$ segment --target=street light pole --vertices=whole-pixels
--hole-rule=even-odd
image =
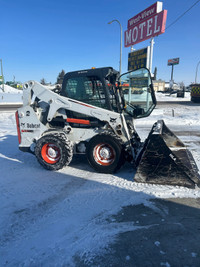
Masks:
[[[198,67],[200,63],[200,60],[197,64],[196,69],[195,81],[195,85],[197,83],[197,79]]]
[[[119,71],[121,75],[122,61],[122,27],[120,22],[116,19],[114,20],[113,20],[109,22],[108,23],[108,24],[112,24],[113,22],[117,22],[119,24],[120,28],[120,55],[119,70]]]
[[[2,89],[4,93],[4,82],[3,69],[2,59],[0,59],[1,65],[1,75],[2,79],[1,77],[2,81]]]

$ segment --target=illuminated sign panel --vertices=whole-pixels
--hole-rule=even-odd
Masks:
[[[167,63],[168,66],[175,65],[179,64],[179,58],[173,58],[175,59],[169,59],[168,61],[168,65]]]
[[[145,67],[148,67],[149,51],[149,47],[142,49],[129,53],[128,58],[128,71],[137,69]]]

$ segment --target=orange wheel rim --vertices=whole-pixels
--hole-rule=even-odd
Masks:
[[[44,161],[50,164],[54,164],[58,162],[60,159],[61,155],[59,147],[52,143],[47,143],[44,145],[43,146],[41,150],[41,155]]]

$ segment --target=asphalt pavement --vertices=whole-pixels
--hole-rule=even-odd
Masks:
[[[96,256],[93,261],[88,263],[79,257],[75,257],[75,262],[76,266],[88,267],[95,266],[106,267],[110,266],[119,267],[125,266],[130,267],[135,267],[139,266],[144,267],[156,267],[160,266],[173,267],[200,267],[200,199],[180,198],[176,199],[153,199],[150,201],[150,205],[146,204],[125,207],[116,215],[109,219],[111,223],[114,220],[119,223],[127,223],[135,225],[135,230],[126,232],[118,235],[114,241],[106,248],[106,252],[102,255]]]
[[[184,98],[183,101],[159,101],[157,102],[157,106],[166,106],[168,107],[169,105],[176,106],[187,106],[191,107],[189,106],[193,107],[196,106],[200,106],[200,103],[195,103],[191,101],[184,101]]]
[[[21,108],[22,104],[4,104],[0,103],[0,111],[7,111],[5,112],[10,111],[16,111],[20,106]]]

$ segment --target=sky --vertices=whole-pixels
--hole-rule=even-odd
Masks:
[[[3,69],[5,81],[10,81],[14,79],[17,81],[24,82],[28,80],[35,80],[39,81],[43,78],[48,82],[55,83],[59,72],[63,69],[67,72],[95,67],[101,67],[110,66],[118,70],[119,69],[120,47],[120,29],[119,24],[115,22],[108,24],[108,22],[114,19],[118,19],[122,26],[124,32],[127,28],[127,24],[128,20],[157,1],[153,0],[86,0],[82,1],[54,0],[0,0],[1,8],[1,13],[0,17],[1,23],[0,57],[3,63]],[[153,60],[152,71],[157,67],[157,78],[162,80],[169,81],[171,77],[171,67],[167,65],[168,59],[180,57],[180,64],[174,67],[174,82],[182,82],[186,85],[194,82],[197,64],[200,60],[200,1],[178,21],[167,29],[164,34],[160,35],[154,39],[155,43],[153,53]],[[168,10],[166,28],[195,3],[198,0],[163,0],[163,9]],[[122,54],[122,72],[127,72],[129,48],[125,48],[123,43]],[[134,46],[135,50],[150,46],[150,39]],[[200,67],[196,81],[200,82]]]

